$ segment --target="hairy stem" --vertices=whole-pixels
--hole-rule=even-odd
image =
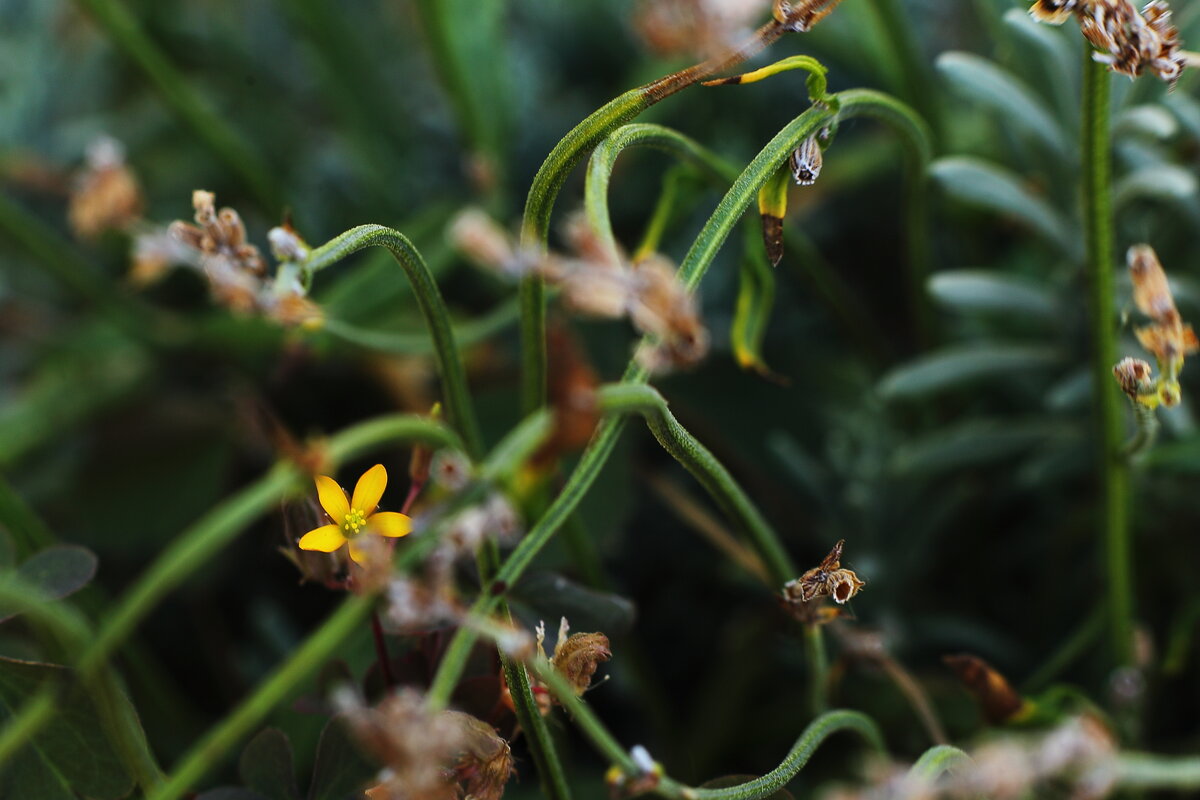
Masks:
[[[442,380],[448,416],[452,426],[459,432],[470,456],[475,459],[482,455],[482,441],[468,391],[465,371],[446,307],[435,279],[418,251],[404,235],[392,229],[377,225],[364,225],[349,230],[324,245],[313,250],[302,266],[310,275],[368,247],[380,246],[389,250],[406,274],[433,341],[439,374]]]
[[[1123,432],[1120,392],[1111,377],[1112,364],[1116,363],[1114,280],[1115,251],[1112,212],[1111,177],[1110,79],[1106,66],[1093,61],[1090,47],[1085,48],[1082,126],[1083,199],[1087,266],[1091,304],[1092,371],[1095,397],[1098,478],[1103,499],[1102,519],[1108,595],[1110,642],[1114,659],[1118,665],[1130,664],[1133,654],[1133,616],[1132,546],[1128,512],[1128,474],[1125,460],[1121,456]]]

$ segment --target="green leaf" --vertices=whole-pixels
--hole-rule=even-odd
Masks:
[[[936,351],[893,369],[883,377],[878,386],[879,393],[886,399],[919,397],[985,379],[1016,376],[1032,371],[1042,371],[1061,363],[1061,353],[1050,347],[1003,344],[960,346]]]
[[[1011,275],[986,270],[957,270],[938,273],[932,276],[928,283],[928,291],[938,303],[963,312],[996,312],[1006,314],[1025,315],[1048,319],[1056,318],[1059,313],[1059,305],[1051,291],[1033,281]]]
[[[938,57],[935,65],[953,88],[966,97],[979,102],[995,111],[1001,119],[1019,128],[1032,138],[1038,140],[1057,156],[1068,157],[1073,151],[1069,139],[1059,122],[1043,102],[1014,75],[989,60],[964,52],[947,52]]]
[[[1197,180],[1189,170],[1170,164],[1156,164],[1138,169],[1126,175],[1115,184],[1113,192],[1114,209],[1120,212],[1137,200],[1155,200],[1171,203],[1177,203],[1193,198],[1197,191]]]
[[[332,717],[322,732],[317,749],[312,779],[307,800],[357,800],[378,769],[362,755],[361,747],[351,739],[346,721],[343,715]]]
[[[85,547],[70,545],[63,545],[48,548],[36,554],[24,562],[17,570],[17,577],[37,588],[48,597],[60,599],[70,595],[87,585],[95,575],[97,567],[97,557]],[[12,612],[0,606],[0,622],[14,616]]]
[[[1054,75],[1054,79],[1045,82],[1053,92],[1061,119],[1066,119],[1075,124],[1078,120],[1079,69],[1076,49],[1056,28],[1034,21],[1025,10],[1013,8],[1004,13],[1003,21],[1017,36],[1042,53],[1043,61],[1041,72],[1045,75]]]
[[[62,697],[58,712],[41,732],[5,766],[0,776],[0,798],[42,798],[73,797],[78,793],[92,800],[116,800],[129,794],[134,785],[111,746],[95,706],[84,688],[75,682]],[[47,682],[74,681],[71,671],[62,666],[0,658],[0,720],[7,720]]]
[[[891,468],[896,474],[933,473],[988,464],[1008,458],[1064,435],[1075,435],[1070,427],[1059,421],[1040,418],[1029,420],[1004,420],[996,419],[974,420],[941,428],[930,434],[902,445],[893,454]]]
[[[1027,189],[1019,177],[1013,172],[982,160],[968,157],[949,157],[935,161],[930,168],[931,175],[950,196],[965,204],[1009,217],[1038,234],[1072,258],[1081,256],[1079,238],[1066,218],[1043,198]]]
[[[286,735],[278,729],[269,728],[262,731],[248,743],[239,760],[239,773],[245,786],[270,800],[299,800],[299,790],[296,782],[291,745]]]
[[[1163,106],[1156,104],[1144,104],[1125,109],[1113,120],[1113,136],[1119,139],[1130,136],[1159,140],[1166,140],[1178,135],[1180,128],[1178,120]]]

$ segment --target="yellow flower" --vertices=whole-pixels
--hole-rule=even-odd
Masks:
[[[368,533],[393,538],[405,536],[412,531],[412,521],[407,515],[394,512],[377,512],[376,508],[387,484],[386,468],[378,464],[364,473],[357,482],[352,497],[348,499],[343,489],[329,476],[316,476],[315,481],[320,504],[333,522],[308,532],[297,543],[301,549],[330,553],[348,543],[350,557],[357,563],[364,564],[367,558],[365,549],[356,545],[356,538]]]

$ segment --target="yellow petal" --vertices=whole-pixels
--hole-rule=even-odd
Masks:
[[[350,507],[360,510],[366,516],[372,515],[387,485],[387,475],[386,470],[381,464],[377,464],[364,473],[358,481],[355,487]]]
[[[411,518],[403,514],[395,512],[380,512],[372,515],[368,520],[369,530],[378,535],[393,538],[405,536],[412,531],[412,522]]]
[[[347,541],[338,525],[330,524],[315,529],[305,534],[298,542],[299,549],[323,552],[332,552],[338,549]]]
[[[367,566],[370,560],[374,548],[361,546],[362,537],[356,537],[356,539],[349,540],[348,551],[351,558],[355,563],[361,566]]]
[[[344,491],[332,478],[325,476],[316,476],[315,481],[320,504],[336,525],[341,526],[350,507]]]

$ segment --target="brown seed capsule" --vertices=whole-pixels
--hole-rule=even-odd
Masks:
[[[805,186],[813,185],[819,176],[823,165],[823,154],[816,135],[806,138],[790,157],[790,164],[794,179],[798,185]]]
[[[1127,357],[1113,367],[1113,374],[1123,392],[1136,402],[1139,398],[1153,393],[1154,389],[1151,366],[1144,360]]]
[[[989,723],[1000,724],[1013,718],[1026,707],[1026,702],[1011,686],[1005,678],[983,659],[969,654],[946,655],[943,660],[955,673],[964,686],[975,698]]]
[[[850,569],[838,569],[829,574],[828,580],[830,595],[837,604],[843,604],[854,597],[862,588],[866,584]]]
[[[1077,4],[1079,0],[1038,0],[1029,10],[1030,14],[1039,21],[1057,25],[1066,21]]]
[[[773,15],[776,21],[788,31],[795,32],[807,32],[817,23],[834,10],[841,0],[776,0],[773,10]]]
[[[784,596],[789,602],[808,603],[821,597],[828,596],[830,592],[829,578],[831,573],[840,568],[840,559],[844,545],[844,540],[839,540],[830,552],[817,567],[807,571],[798,578],[788,582],[783,589]]]

